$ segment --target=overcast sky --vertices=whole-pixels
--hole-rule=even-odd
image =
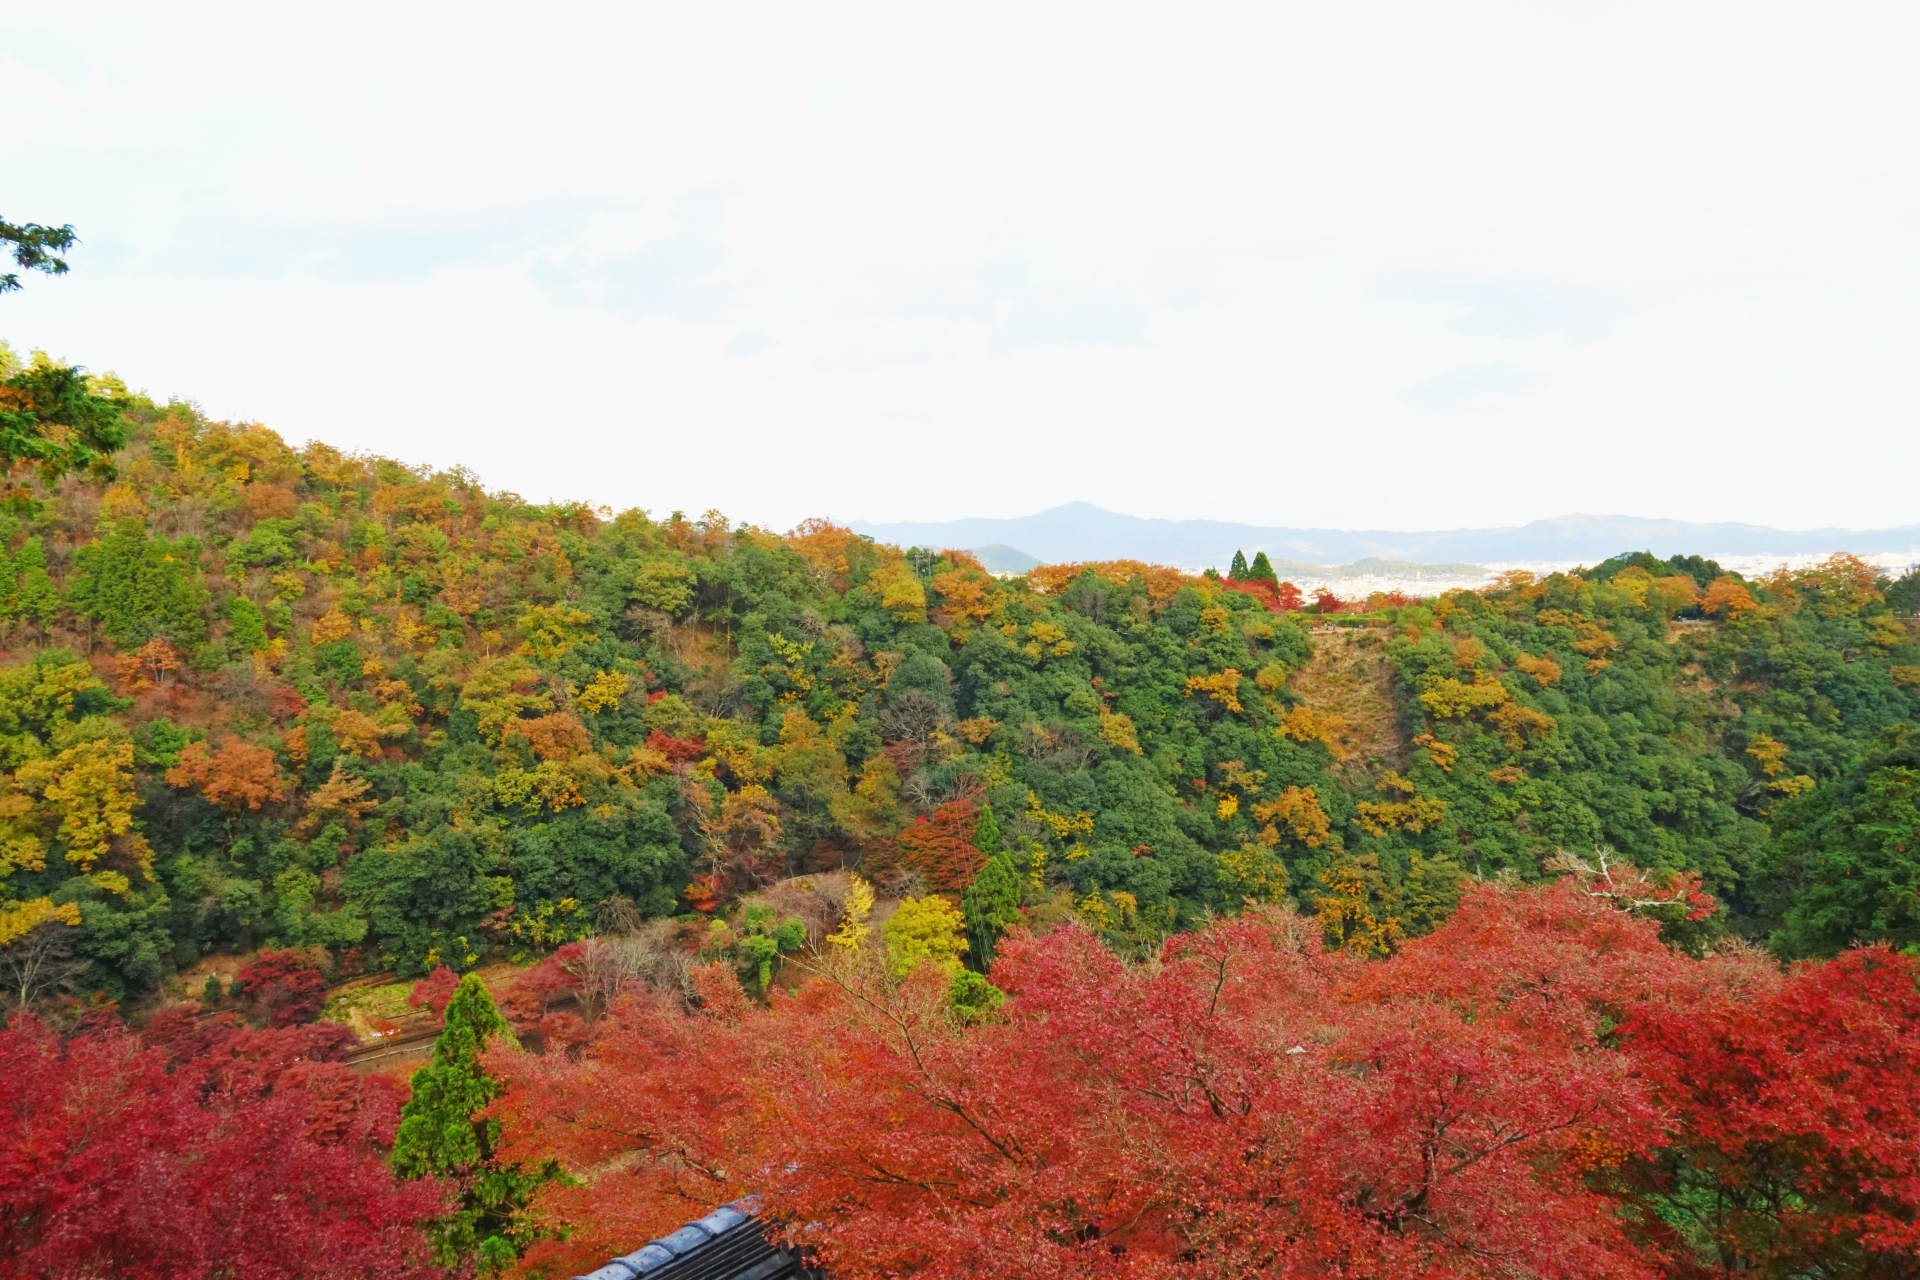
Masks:
[[[490,488],[729,516],[782,529],[811,514],[884,520],[1018,515],[1077,498],[1134,514],[1357,528],[1485,527],[1580,510],[1804,527],[1920,524],[1920,6],[1905,4],[1583,4],[913,4],[110,4],[8,4],[0,38],[0,216],[76,225],[72,273],[0,299],[0,336],[285,434],[478,471]]]

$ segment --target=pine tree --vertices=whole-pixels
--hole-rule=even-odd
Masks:
[[[1278,579],[1265,551],[1257,551],[1251,569],[1240,575],[1254,581],[1266,581],[1277,585]]]
[[[1242,551],[1237,549],[1233,556],[1229,571],[1229,579],[1237,581],[1245,579],[1248,573],[1248,564]]]
[[[972,839],[973,847],[991,860],[1001,853],[1001,841],[999,828],[990,806],[983,807],[975,825]]]
[[[989,806],[982,810],[974,831],[974,846],[986,856],[986,862],[962,897],[962,913],[965,919],[970,952],[977,968],[983,973],[991,966],[994,948],[1000,938],[1018,922],[1022,891],[1021,877],[1012,860],[1000,847],[999,829]]]
[[[558,1175],[554,1162],[534,1170],[498,1163],[494,1154],[501,1132],[501,1121],[478,1115],[499,1093],[500,1086],[479,1061],[490,1039],[518,1047],[514,1035],[477,974],[467,974],[446,1007],[444,1028],[435,1045],[432,1062],[412,1076],[410,1099],[403,1110],[391,1158],[393,1170],[403,1178],[440,1177],[451,1179],[462,1193],[456,1208],[436,1225],[435,1238],[441,1264],[451,1266],[476,1258],[482,1270],[498,1270],[511,1263],[536,1235],[521,1217],[536,1188]]]

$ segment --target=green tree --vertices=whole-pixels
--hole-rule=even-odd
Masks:
[[[1254,581],[1266,581],[1277,584],[1278,578],[1265,551],[1261,550],[1257,552],[1250,570],[1242,576]]]
[[[1920,945],[1920,731],[1901,725],[1885,734],[1851,777],[1781,808],[1778,837],[1780,856],[1775,868],[1788,902],[1774,946],[1788,956],[1829,956],[1849,947],[1886,940],[1899,948]]]
[[[1011,859],[1001,848],[997,822],[989,805],[983,809],[976,824],[973,839],[974,847],[986,855],[986,862],[962,896],[962,909],[970,951],[977,968],[984,972],[990,967],[997,941],[1018,922],[1022,893],[1021,875]]]
[[[129,519],[104,538],[79,549],[75,557],[79,570],[69,586],[69,602],[76,612],[99,620],[107,634],[123,648],[132,648],[158,635],[182,644],[197,644],[205,638],[204,591],[196,580],[191,545],[148,537],[140,522]]]
[[[1245,579],[1248,573],[1248,563],[1243,552],[1237,548],[1232,558],[1228,578],[1237,581]]]
[[[31,366],[0,380],[0,466],[9,481],[5,497],[13,506],[31,508],[34,500],[12,479],[18,470],[32,465],[49,488],[65,474],[81,472],[108,479],[116,472],[110,456],[125,447],[130,427],[118,401],[93,394],[81,368],[58,365],[37,357]]]
[[[0,244],[10,245],[15,264],[20,269],[38,271],[51,275],[65,274],[69,269],[68,264],[55,254],[68,250],[78,240],[70,223],[53,228],[33,223],[13,224],[0,218]],[[20,290],[22,286],[17,273],[0,274],[0,293]]]
[[[557,1163],[531,1170],[498,1161],[495,1155],[501,1132],[501,1121],[479,1115],[500,1093],[500,1085],[486,1070],[480,1058],[490,1041],[518,1046],[515,1038],[478,975],[469,973],[461,981],[445,1010],[445,1026],[436,1043],[431,1063],[414,1074],[390,1159],[396,1174],[408,1178],[437,1177],[451,1179],[461,1193],[457,1207],[437,1224],[435,1234],[440,1263],[451,1266],[473,1259],[484,1270],[499,1270],[512,1262],[537,1235],[522,1216],[535,1190],[558,1175]]]

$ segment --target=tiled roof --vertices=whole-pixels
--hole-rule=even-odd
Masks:
[[[797,1258],[769,1240],[757,1216],[759,1205],[756,1197],[748,1197],[722,1207],[676,1231],[575,1280],[713,1280],[783,1280],[818,1277],[820,1273],[805,1269]]]

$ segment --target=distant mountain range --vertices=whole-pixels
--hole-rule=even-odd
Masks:
[[[1108,559],[1135,559],[1190,568],[1227,565],[1236,550],[1307,565],[1360,568],[1347,562],[1375,559],[1438,567],[1518,561],[1600,561],[1621,552],[1645,550],[1658,555],[1789,555],[1843,551],[1872,554],[1920,548],[1920,524],[1873,532],[1830,528],[1789,532],[1750,524],[1689,522],[1603,515],[1566,515],[1515,527],[1424,532],[1312,529],[1255,526],[1221,521],[1148,519],[1111,512],[1085,502],[1073,502],[1033,515],[1008,519],[965,519],[946,522],[850,523],[854,531],[903,547],[980,549],[990,554],[1000,571],[1018,572],[1032,564]]]

